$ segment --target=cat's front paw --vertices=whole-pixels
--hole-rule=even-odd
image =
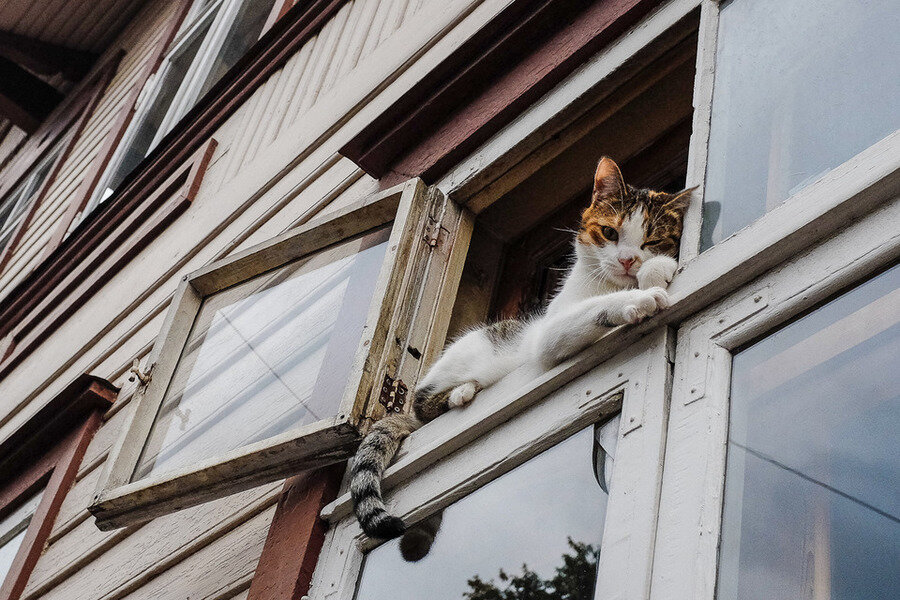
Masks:
[[[645,290],[630,290],[622,295],[618,305],[611,308],[605,313],[604,318],[612,325],[635,324],[669,306],[669,299],[667,291],[661,287],[652,287]]]
[[[669,256],[663,256],[662,255],[652,257],[645,261],[639,269],[636,275],[639,290],[648,290],[654,287],[666,288],[671,281],[678,267],[677,261]]]
[[[477,386],[474,382],[467,382],[455,387],[450,393],[448,400],[448,405],[452,408],[457,408],[465,406],[472,401],[479,390]]]

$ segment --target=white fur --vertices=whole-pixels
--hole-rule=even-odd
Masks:
[[[522,365],[529,364],[544,369],[555,365],[592,344],[611,329],[602,323],[615,326],[636,323],[669,306],[668,294],[665,289],[677,269],[677,261],[667,256],[657,256],[641,248],[645,231],[642,214],[631,213],[623,221],[617,243],[608,243],[602,247],[576,242],[576,260],[563,285],[548,307],[544,314],[529,321],[517,342],[495,347],[481,329],[469,332],[449,346],[420,383],[420,387],[433,386],[435,391],[451,390],[449,401],[450,407],[462,407],[469,403],[479,390],[491,385]],[[631,259],[634,263],[626,270],[620,259]]]

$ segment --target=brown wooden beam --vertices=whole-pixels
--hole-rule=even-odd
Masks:
[[[93,53],[65,47],[24,36],[0,30],[0,57],[4,57],[24,67],[33,72],[44,75],[62,74],[68,81],[78,81],[87,74],[98,57]]]
[[[63,94],[51,86],[9,59],[0,56],[0,115],[4,116],[19,127],[29,133],[33,133],[43,121],[63,99]]]
[[[659,4],[661,0],[520,0],[512,3],[474,36],[459,46],[453,53],[344,146],[340,151],[386,187],[404,179],[418,176],[430,183],[499,130],[596,52],[632,26]]]
[[[319,515],[323,507],[336,497],[345,465],[339,464],[312,471],[306,472],[287,480],[277,506],[248,594],[248,600],[300,600],[308,593],[313,572],[323,545],[327,526]]]

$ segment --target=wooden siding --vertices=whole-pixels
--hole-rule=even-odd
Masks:
[[[132,359],[144,359],[159,331],[173,293],[182,275],[221,257],[260,242],[325,211],[335,210],[377,190],[378,183],[336,152],[352,136],[512,0],[351,0],[212,135],[219,143],[193,205],[0,382],[0,441],[11,433],[78,374],[88,372],[108,379],[124,389],[88,449],[25,591],[23,599],[107,600],[160,598],[245,599],[282,486],[280,481],[122,530],[100,533],[87,511],[110,447],[122,432],[134,386],[126,380]],[[113,46],[127,51],[114,78],[0,278],[0,296],[7,293],[40,263],[43,247],[55,229],[115,117],[121,109],[174,5],[158,0],[139,13]],[[0,148],[17,143],[9,135]]]
[[[143,2],[139,0],[48,0],[38,5],[28,0],[5,0],[0,7],[0,31],[24,36],[68,48],[93,51],[98,51],[107,45]]]

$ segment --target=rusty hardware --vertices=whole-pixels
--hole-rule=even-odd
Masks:
[[[441,223],[429,217],[429,222],[426,224],[423,238],[430,248],[434,248],[438,245],[441,231]]]
[[[130,369],[131,374],[128,381],[134,382],[136,377],[142,385],[147,385],[150,381],[152,368],[145,372],[141,370],[139,359],[135,358]]]
[[[387,412],[401,413],[405,403],[408,389],[401,379],[394,379],[385,373],[381,389],[379,400],[381,404],[385,406]]]

